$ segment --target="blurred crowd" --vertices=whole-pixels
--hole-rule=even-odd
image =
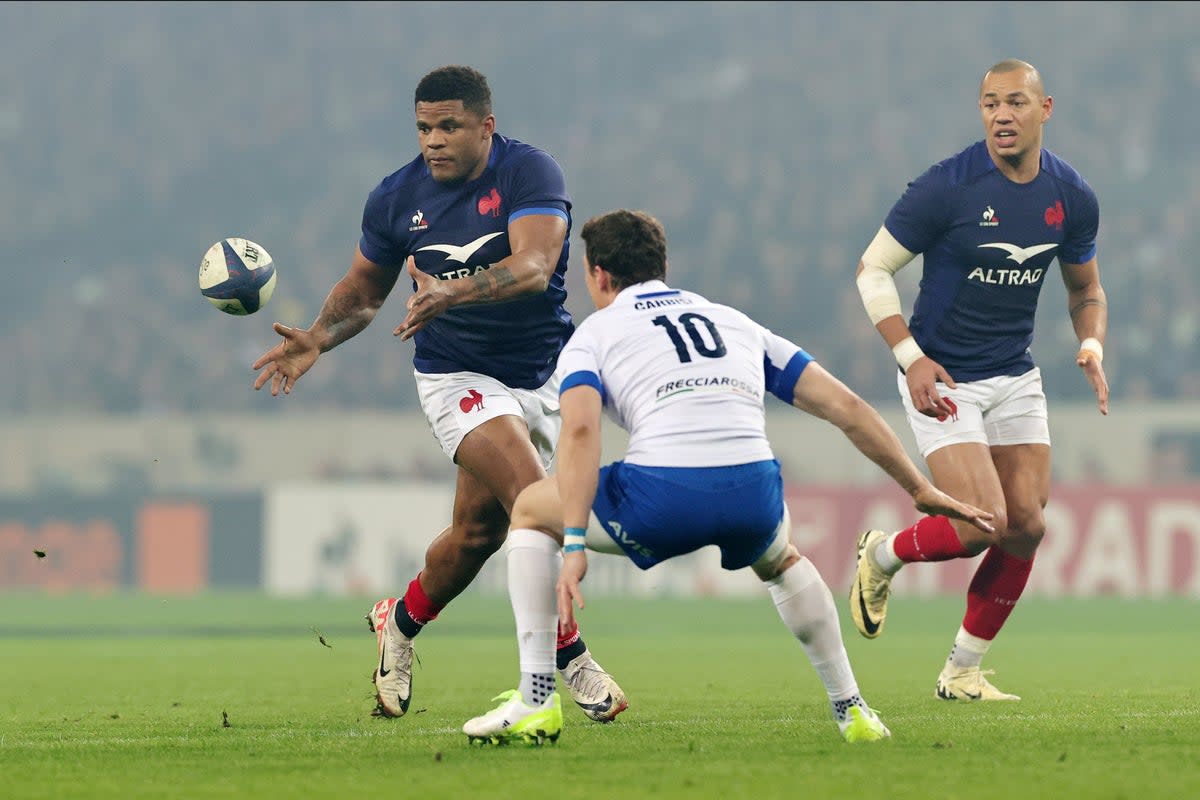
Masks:
[[[416,80],[430,68],[455,61],[479,66],[491,79],[500,132],[547,148],[563,165],[575,203],[575,232],[588,216],[619,206],[643,208],[661,218],[669,235],[672,281],[736,306],[796,341],[871,401],[895,401],[894,364],[863,311],[852,279],[857,259],[906,183],[930,165],[982,136],[974,96],[984,68],[1006,56],[1024,57],[1039,66],[1057,105],[1044,144],[1078,167],[1101,202],[1100,265],[1111,308],[1106,362],[1115,403],[1200,398],[1200,285],[1188,253],[1200,252],[1200,162],[1192,154],[1200,120],[1200,14],[1187,3],[1009,4],[1001,8],[931,4],[666,3],[510,4],[105,4],[6,4],[0,11],[0,65],[25,79],[0,91],[0,231],[5,244],[0,319],[0,409],[7,413],[214,413],[260,409],[414,409],[410,345],[392,337],[408,287],[402,278],[375,325],[318,365],[286,402],[253,392],[251,363],[276,341],[269,322],[308,325],[354,252],[363,200],[378,180],[416,155],[411,99]],[[226,236],[246,236],[272,251],[280,282],[270,307],[245,319],[225,316],[201,298],[195,281],[199,259],[210,244]],[[1053,399],[1086,400],[1091,393],[1073,364],[1074,342],[1061,281],[1052,271],[1042,295],[1034,351]],[[579,273],[579,241],[573,237],[570,308],[580,319],[590,311]],[[907,309],[915,293],[919,261],[897,276]],[[1038,17],[1009,40],[1012,14]],[[467,29],[481,31],[466,52],[458,42]]]

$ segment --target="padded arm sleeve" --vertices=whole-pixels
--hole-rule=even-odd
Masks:
[[[855,280],[867,313],[873,324],[877,324],[885,318],[903,313],[894,278],[895,273],[914,259],[916,255],[904,248],[887,230],[882,226],[862,256],[863,270]]]

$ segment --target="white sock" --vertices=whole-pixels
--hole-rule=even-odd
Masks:
[[[544,704],[545,700],[554,693],[556,685],[554,673],[544,674],[535,674],[522,672],[519,690],[522,699],[530,706],[540,706]]]
[[[968,633],[961,625],[948,660],[954,667],[961,668],[978,667],[991,644],[991,640],[986,640]]]
[[[905,563],[895,554],[894,543],[898,535],[898,531],[886,537],[875,549],[873,554],[876,564],[885,572],[890,575],[896,573]]]
[[[510,530],[507,540],[507,562],[508,588],[516,626],[522,680],[519,688],[526,703],[538,705],[553,691],[554,681],[558,615],[554,587],[562,565],[561,548],[553,539],[541,532],[529,529]]]
[[[859,691],[843,642],[836,608],[831,592],[812,563],[805,557],[781,574],[766,583],[782,621],[799,641],[823,684],[832,703],[858,696]]]

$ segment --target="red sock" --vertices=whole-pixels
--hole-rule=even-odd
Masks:
[[[899,532],[892,544],[897,557],[906,563],[921,561],[936,562],[960,558],[968,555],[968,551],[964,548],[948,518],[943,516],[926,516],[913,525]]]
[[[573,623],[569,629],[565,629],[561,624],[558,626],[557,649],[560,650],[575,643],[581,638],[577,624]]]
[[[995,637],[1012,611],[1027,583],[1033,564],[1033,559],[1020,559],[993,546],[988,549],[971,582],[968,590],[966,611],[963,621],[963,628],[970,634],[989,641]]]
[[[435,619],[444,606],[435,604],[427,595],[420,584],[420,572],[418,576],[411,581],[403,598],[404,607],[410,617],[419,625],[423,625]]]

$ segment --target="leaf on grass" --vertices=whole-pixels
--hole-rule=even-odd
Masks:
[[[232,727],[229,721],[228,716],[226,711],[222,711],[222,726],[226,728]]]

